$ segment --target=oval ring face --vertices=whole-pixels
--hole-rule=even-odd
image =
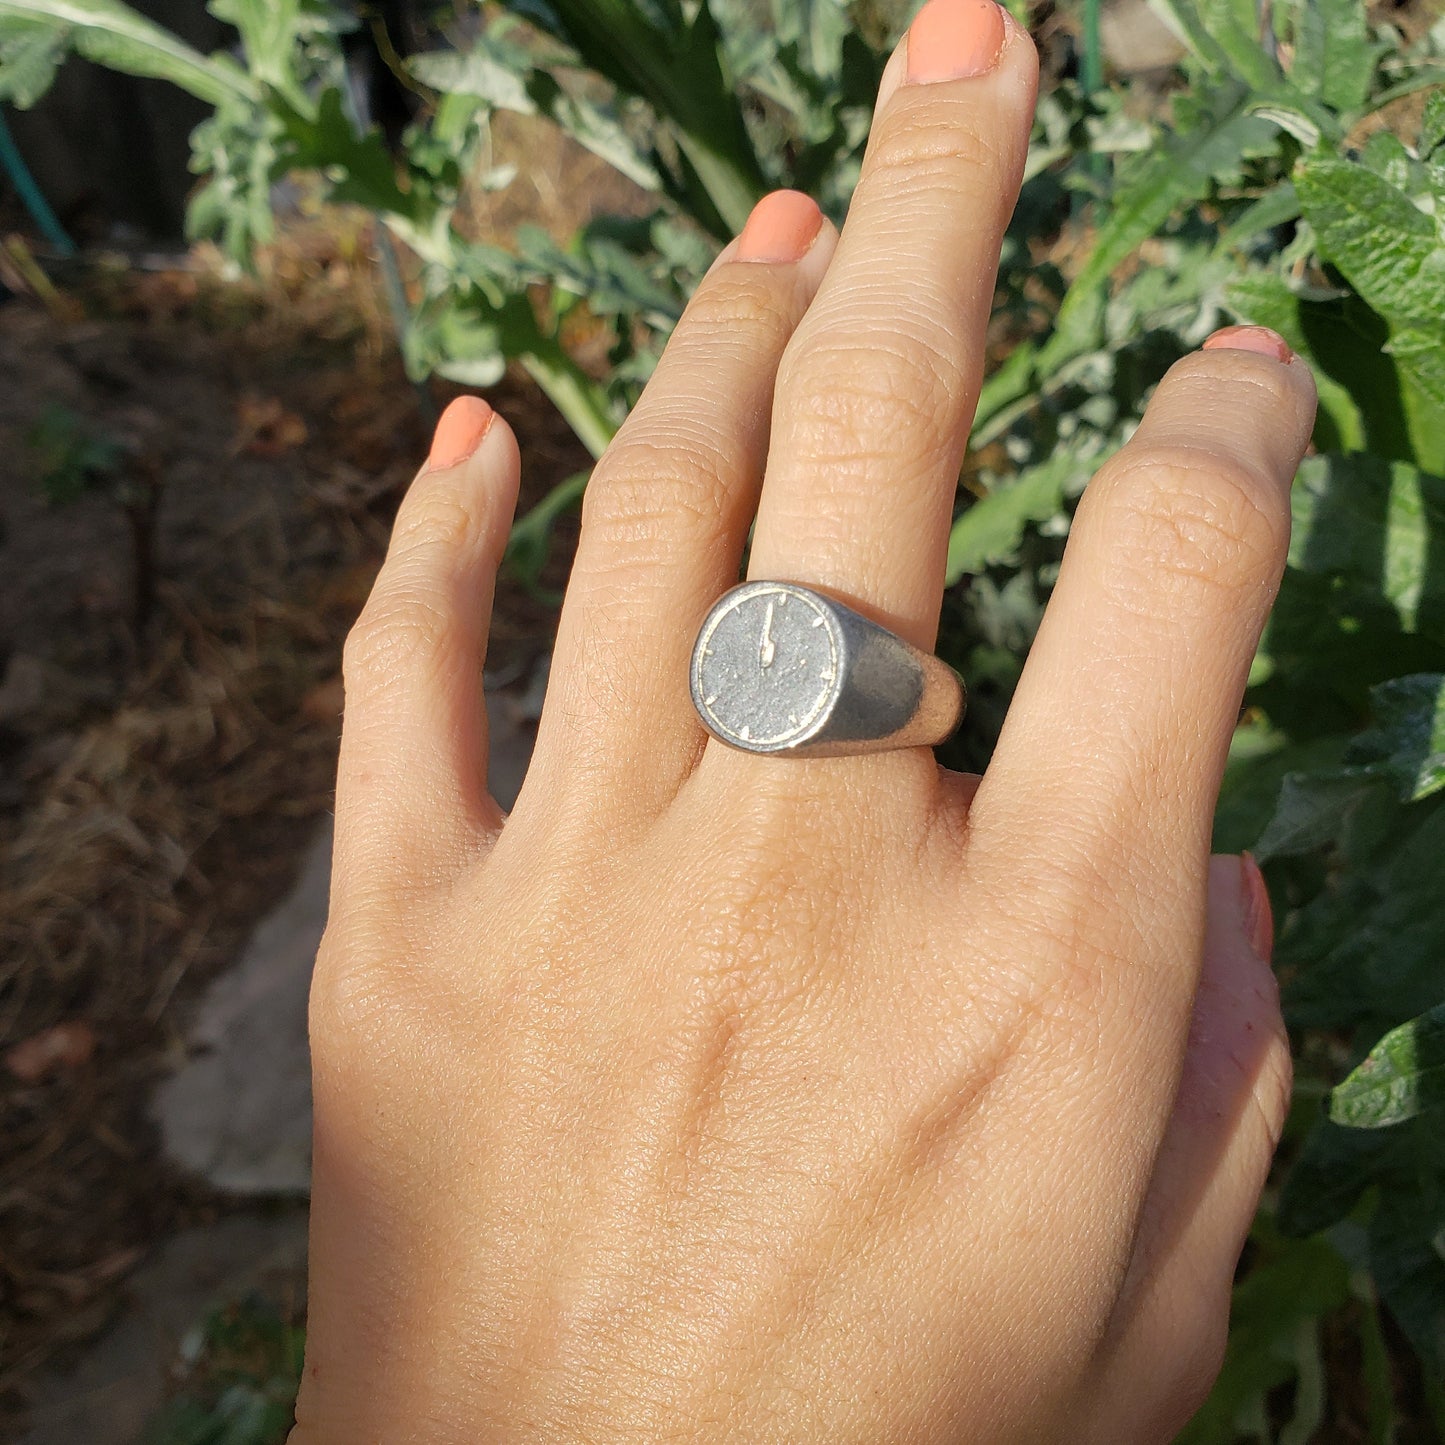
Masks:
[[[839,648],[834,626],[821,604],[806,592],[780,584],[764,584],[754,589],[747,586],[725,597],[703,625],[692,661],[693,698],[704,718],[723,739],[753,751],[780,750],[806,736],[838,690]]]

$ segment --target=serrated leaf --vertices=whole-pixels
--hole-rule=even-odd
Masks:
[[[1329,1116],[1336,1124],[1355,1129],[1376,1129],[1402,1123],[1428,1111],[1445,1109],[1445,1003],[1388,1032],[1344,1081],[1330,1093]]]
[[[312,115],[305,114],[278,99],[276,105],[290,147],[285,158],[291,166],[317,169],[328,177],[332,196],[338,201],[359,204],[373,210],[413,219],[417,213],[416,198],[403,192],[397,182],[396,163],[378,131],[371,129],[360,135],[347,115],[340,92],[332,86],[321,93]]]
[[[1204,198],[1221,176],[1235,174],[1246,155],[1269,143],[1278,132],[1273,123],[1249,113],[1252,100],[1241,87],[1210,96],[1208,113],[1199,128],[1176,132],[1122,181],[1109,216],[1059,310],[1054,333],[1041,351],[1037,370],[1045,376],[1092,344],[1102,314],[1098,291],[1114,270],[1167,221],[1179,206]]]
[[[212,61],[160,25],[155,24],[119,0],[0,0],[0,17],[41,22],[67,33],[74,48],[85,57],[130,74],[166,80],[215,105],[234,95],[253,96],[255,92],[231,70]]]
[[[1438,328],[1445,325],[1445,251],[1437,221],[1422,211],[1400,190],[1361,165],[1329,157],[1314,157],[1303,163],[1294,179],[1305,215],[1317,233],[1321,253],[1338,267],[1368,304],[1392,322],[1415,322]]]

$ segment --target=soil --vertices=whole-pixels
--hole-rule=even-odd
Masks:
[[[184,1020],[200,988],[231,961],[255,920],[285,892],[319,814],[330,806],[340,707],[339,648],[378,567],[394,508],[422,455],[446,386],[415,389],[403,374],[375,277],[353,258],[369,253],[362,219],[296,227],[265,259],[260,280],[227,284],[201,256],[155,273],[91,266],[66,278],[48,304],[19,296],[0,303],[0,1140],[0,1440],[19,1432],[34,1379],[104,1327],[147,1247],[180,1228],[217,1219],[233,1206],[165,1166],[146,1107],[153,1085],[181,1056]],[[523,508],[589,461],[565,425],[526,378],[509,376],[488,396],[518,431],[526,461]],[[505,578],[498,595],[489,671],[521,678],[550,643],[554,612]],[[118,447],[108,486],[58,506],[44,500],[41,421],[72,452],[99,440]],[[151,614],[137,630],[133,517],[157,493]],[[561,588],[574,539],[565,519],[543,585]]]

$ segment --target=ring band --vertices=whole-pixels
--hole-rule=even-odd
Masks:
[[[725,593],[703,619],[691,659],[690,684],[694,707],[707,730],[721,742],[744,751],[798,757],[850,755],[941,743],[957,728],[966,707],[963,681],[951,667],[827,595],[796,583],[767,580],[744,583]]]

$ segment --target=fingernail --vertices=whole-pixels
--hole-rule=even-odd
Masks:
[[[796,262],[806,254],[821,229],[823,218],[821,211],[811,198],[797,191],[780,190],[763,197],[753,209],[739,237],[735,258],[741,261]]]
[[[1244,928],[1257,956],[1268,963],[1272,956],[1274,930],[1271,903],[1267,887],[1260,868],[1251,854],[1246,851],[1241,854],[1241,896]]]
[[[425,471],[447,469],[465,461],[475,452],[487,433],[495,417],[493,409],[479,397],[466,395],[455,398],[444,410],[436,427]]]
[[[993,0],[928,0],[912,23],[907,37],[908,82],[927,83],[982,75],[991,70],[1001,54],[1006,37],[1003,11]]]
[[[1294,353],[1281,336],[1269,328],[1249,325],[1234,325],[1217,330],[1203,342],[1203,350],[1232,349],[1254,352],[1281,362],[1288,363],[1294,359]]]

